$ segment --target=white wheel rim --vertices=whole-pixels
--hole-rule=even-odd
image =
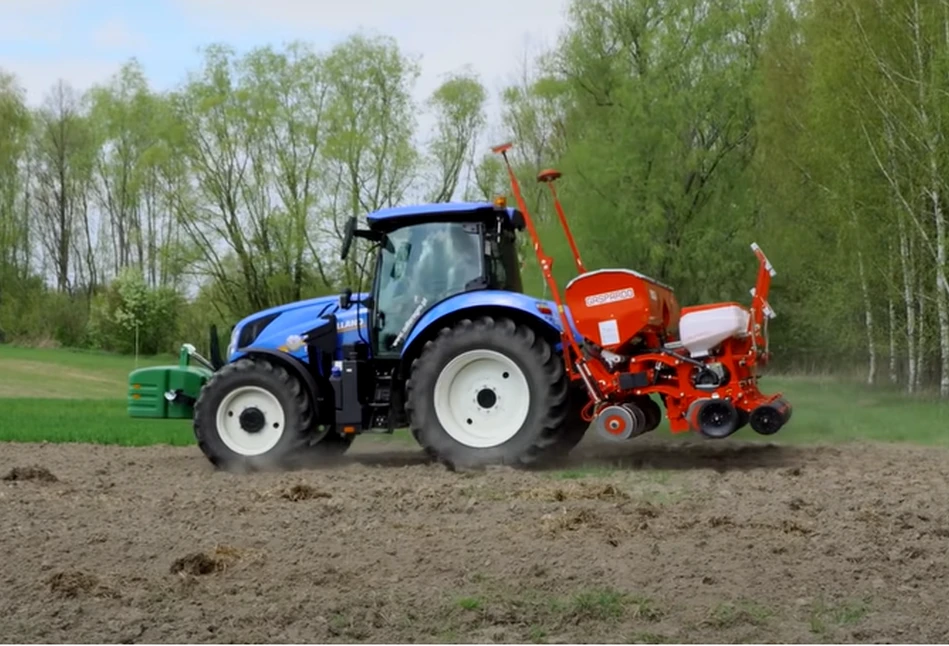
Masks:
[[[278,399],[270,392],[262,388],[254,386],[246,386],[235,389],[226,395],[217,409],[216,420],[218,434],[225,445],[234,452],[246,456],[254,456],[268,452],[275,446],[283,435],[286,422],[284,411]],[[254,421],[251,409],[257,409],[263,416],[263,425],[255,432],[249,431],[243,427]],[[245,411],[244,425],[242,425],[242,415]],[[251,430],[256,425],[250,424]]]
[[[519,431],[527,417],[530,407],[530,389],[525,375],[515,362],[501,353],[489,350],[474,350],[463,353],[451,360],[440,373],[434,388],[434,406],[436,415],[443,428],[457,442],[472,448],[488,448],[498,446],[509,440]]]

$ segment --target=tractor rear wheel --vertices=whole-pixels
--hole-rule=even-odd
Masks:
[[[442,329],[437,338],[426,343],[421,355],[414,361],[407,389],[406,407],[412,432],[419,444],[433,457],[452,466],[471,467],[498,464],[525,466],[536,462],[556,446],[569,406],[569,389],[562,362],[549,343],[530,328],[505,318],[484,317],[476,321],[462,320],[453,327]]]
[[[299,380],[282,367],[265,360],[244,358],[222,367],[204,386],[195,405],[193,422],[194,432],[200,449],[215,466],[223,469],[256,470],[264,468],[284,468],[295,466],[307,453],[313,415],[310,399]]]

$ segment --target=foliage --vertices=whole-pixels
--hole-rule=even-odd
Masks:
[[[174,289],[167,287],[149,288],[141,271],[132,267],[121,271],[104,292],[94,297],[89,324],[91,339],[94,346],[105,350],[127,354],[156,354],[172,346],[175,340],[179,316],[182,309],[181,297]]]
[[[573,0],[561,39],[500,92],[501,122],[488,124],[489,93],[473,70],[459,69],[422,101],[414,99],[421,66],[389,37],[355,34],[325,52],[303,43],[260,47],[240,55],[224,44],[211,45],[177,91],[159,94],[148,86],[146,71],[133,59],[107,83],[82,94],[58,82],[40,107],[28,107],[14,77],[0,73],[0,332],[11,338],[129,349],[129,321],[149,321],[148,347],[168,351],[184,339],[202,343],[210,323],[224,331],[240,317],[274,304],[354,287],[366,268],[365,243],[359,241],[345,263],[337,259],[345,219],[405,202],[492,198],[508,191],[507,175],[482,135],[513,141],[512,160],[561,284],[574,272],[546,187],[533,179],[548,166],[564,172],[557,188],[588,268],[627,265],[674,286],[682,304],[745,298],[756,268],[748,244],[758,241],[774,262],[772,343],[778,368],[849,372],[858,366],[867,382],[899,384],[908,393],[934,388],[949,397],[949,288],[946,239],[949,63],[949,3],[893,0]],[[526,235],[520,246],[526,291],[549,296]]]

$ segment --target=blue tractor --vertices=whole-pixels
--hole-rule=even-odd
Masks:
[[[526,465],[565,454],[579,442],[589,425],[580,412],[588,397],[584,389],[570,383],[561,354],[561,325],[555,303],[523,294],[515,235],[526,226],[523,214],[500,198],[496,202],[448,203],[384,209],[367,215],[367,229],[359,229],[355,217],[347,222],[341,255],[345,261],[355,238],[368,240],[374,274],[370,292],[312,299],[271,308],[246,317],[234,327],[224,357],[214,357],[214,332],[210,362],[185,345],[179,366],[140,369],[130,375],[129,413],[136,417],[192,417],[196,439],[205,456],[220,468],[288,467],[314,458],[340,456],[359,434],[407,428],[430,456],[453,466]],[[193,357],[205,366],[190,365]]]

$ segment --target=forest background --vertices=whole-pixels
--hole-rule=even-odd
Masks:
[[[629,266],[674,286],[682,305],[721,300],[747,301],[756,268],[749,244],[758,241],[775,265],[771,346],[778,370],[835,373],[911,393],[931,392],[949,398],[949,284],[946,279],[946,227],[949,114],[949,0],[575,0],[558,43],[517,72],[519,81],[502,91],[500,121],[487,120],[488,91],[477,75],[461,69],[420,104],[412,99],[421,64],[390,38],[359,33],[323,52],[301,42],[238,53],[223,43],[207,46],[201,63],[173,91],[155,92],[138,60],[132,59],[107,83],[82,93],[60,80],[35,109],[26,102],[21,80],[0,70],[0,341],[147,354],[172,352],[185,340],[205,347],[210,323],[225,331],[238,319],[261,308],[358,286],[365,254],[337,260],[344,220],[387,206],[432,201],[491,199],[510,190],[492,145],[510,139],[519,176],[561,282],[574,271],[545,189],[532,180],[542,167],[563,171],[559,191],[587,267]],[[521,251],[526,290],[543,297],[546,289],[525,235]],[[421,133],[420,116],[434,126]]]

